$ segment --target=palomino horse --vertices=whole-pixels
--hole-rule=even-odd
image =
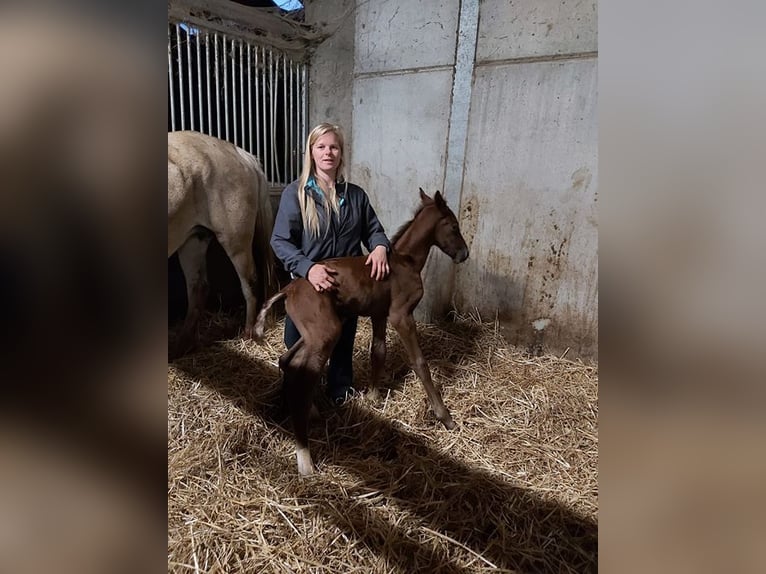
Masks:
[[[188,308],[175,353],[187,351],[194,341],[197,321],[207,295],[206,253],[211,240],[214,235],[231,261],[237,273],[246,304],[245,335],[252,338],[258,305],[256,294],[263,300],[274,277],[274,266],[269,244],[273,221],[267,182],[258,161],[254,156],[230,143],[196,132],[168,132],[168,257],[177,251],[187,287]],[[253,255],[253,241],[255,235],[256,240],[255,253],[258,260],[257,267]]]
[[[435,415],[448,430],[454,428],[455,424],[431,378],[430,371],[418,342],[413,312],[423,296],[423,283],[420,275],[432,246],[436,245],[456,263],[464,262],[469,253],[454,214],[437,190],[432,200],[420,189],[421,205],[412,220],[404,225],[392,239],[393,249],[389,257],[390,273],[386,279],[377,281],[372,278],[364,256],[332,259],[322,262],[335,271],[337,289],[330,292],[317,292],[305,278],[296,279],[265,303],[256,321],[256,336],[262,336],[266,312],[278,300],[286,298],[286,310],[302,335],[298,342],[280,358],[279,364],[284,373],[284,394],[293,420],[298,468],[300,475],[309,475],[314,471],[308,441],[308,420],[314,389],[340,335],[343,315],[371,316],[373,335],[371,350],[371,383],[370,398],[376,398],[386,353],[386,325],[389,320],[401,339],[412,367],[420,378]]]

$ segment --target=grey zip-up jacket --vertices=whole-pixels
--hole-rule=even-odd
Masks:
[[[306,186],[306,193],[312,193],[317,203],[320,226],[320,232],[318,237],[311,236],[308,231],[304,230],[298,197],[298,180],[287,186],[282,193],[270,243],[277,257],[284,265],[285,269],[295,276],[306,277],[310,268],[315,262],[334,257],[358,256],[363,254],[361,244],[369,251],[380,245],[385,246],[390,253],[390,243],[365,191],[360,187],[350,183],[339,183],[336,188],[340,202],[339,217],[333,213],[329,225],[324,209],[324,197],[317,185]]]

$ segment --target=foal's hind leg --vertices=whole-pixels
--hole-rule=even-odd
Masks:
[[[308,434],[308,428],[309,414],[312,397],[312,390],[318,379],[317,373],[315,382],[312,376],[304,366],[286,365],[284,373],[283,392],[291,417],[295,439],[298,470],[300,475],[307,476],[313,473],[314,468],[309,449]]]
[[[196,337],[196,328],[200,313],[206,301],[208,289],[206,266],[206,254],[212,235],[199,233],[191,236],[186,241],[178,250],[179,261],[185,278],[187,293],[187,311],[184,323],[176,345],[175,354],[179,355],[187,351],[194,345]]]
[[[321,370],[329,355],[320,353],[302,344],[299,349],[293,355],[289,363],[284,365],[284,384],[283,393],[291,415],[296,445],[296,455],[299,474],[303,476],[312,475],[314,468],[309,449],[308,428],[310,413],[313,402],[314,391],[319,381]]]
[[[255,321],[257,316],[258,304],[253,289],[256,277],[256,272],[252,252],[252,244],[253,236],[252,232],[242,237],[235,238],[225,237],[221,234],[216,237],[230,259],[237,273],[246,305],[245,337],[253,338]]]
[[[437,418],[448,429],[452,429],[456,426],[448,410],[444,404],[440,393],[433,385],[429,368],[418,342],[415,321],[410,313],[404,316],[391,317],[391,322],[401,339],[406,350],[412,366],[422,383],[432,408]]]
[[[371,345],[371,381],[370,388],[367,395],[370,400],[375,401],[379,400],[379,388],[381,376],[384,369],[386,354],[386,329],[387,319],[384,315],[383,317],[372,317],[372,329],[373,335]]]
[[[299,473],[304,476],[313,473],[313,465],[309,451],[308,434],[309,413],[322,370],[330,355],[341,333],[342,323],[335,313],[329,298],[309,292],[310,297],[301,299],[297,302],[294,298],[287,298],[286,310],[295,323],[302,336],[300,340],[281,358],[280,363],[285,373],[283,392],[291,413],[296,441],[296,453]]]
[[[293,357],[304,345],[304,341],[302,336],[296,343],[280,356],[278,363],[280,369],[285,375],[285,381],[287,377],[287,371],[290,365],[290,363]],[[319,419],[319,412],[312,400],[310,408],[310,420],[314,420]],[[287,394],[285,391],[285,386],[283,383],[282,400],[286,405],[288,401],[286,400]]]

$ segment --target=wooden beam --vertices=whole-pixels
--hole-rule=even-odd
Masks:
[[[296,21],[284,16],[278,9],[249,7],[226,0],[168,0],[168,18],[172,21],[179,21],[266,44],[286,53],[296,61],[307,61],[313,48],[335,33],[335,28],[326,23],[311,25]]]

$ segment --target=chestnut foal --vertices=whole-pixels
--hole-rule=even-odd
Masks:
[[[349,315],[369,316],[372,322],[373,338],[371,349],[371,388],[368,396],[375,400],[384,364],[386,352],[386,325],[389,320],[401,339],[412,367],[420,379],[436,416],[448,430],[456,426],[431,378],[430,370],[419,346],[413,312],[423,296],[422,271],[431,247],[435,245],[452,258],[455,263],[461,263],[468,257],[469,251],[454,215],[438,190],[432,199],[420,189],[421,204],[412,220],[404,225],[392,239],[393,249],[389,256],[390,275],[383,280],[377,281],[370,277],[370,267],[365,265],[365,256],[330,259],[322,262],[335,271],[336,291],[319,293],[305,278],[297,278],[265,303],[256,321],[256,336],[262,336],[266,312],[276,302],[286,297],[286,309],[302,336],[296,344],[280,357],[279,364],[284,373],[283,391],[293,421],[299,474],[310,475],[313,471],[308,440],[308,423],[315,387],[341,333],[342,317]]]

